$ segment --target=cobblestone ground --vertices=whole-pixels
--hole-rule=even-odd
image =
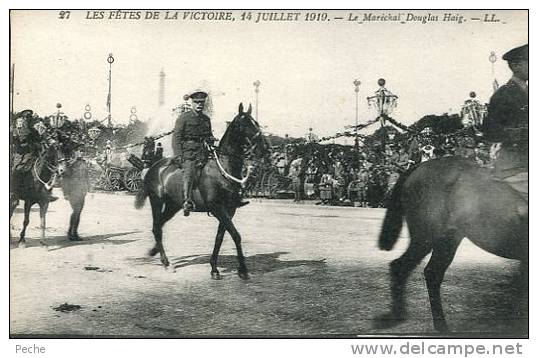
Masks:
[[[236,275],[237,262],[233,242],[227,234],[218,260],[223,280],[211,281],[209,261],[217,225],[215,219],[204,214],[194,214],[185,219],[180,213],[164,227],[164,244],[171,262],[170,268],[165,269],[157,258],[146,256],[153,243],[149,202],[141,211],[133,208],[133,196],[96,193],[88,195],[80,227],[83,242],[67,242],[65,236],[70,208],[64,199],[50,205],[46,240],[39,240],[39,219],[37,207],[32,213],[27,248],[19,248],[12,243],[10,253],[10,330],[12,334],[69,335],[185,336],[212,335],[299,335],[434,334],[425,284],[422,275],[423,263],[411,277],[408,285],[409,319],[396,327],[380,330],[374,328],[374,318],[388,311],[390,300],[387,264],[403,252],[408,240],[405,232],[391,253],[377,250],[377,238],[384,212],[380,209],[370,209],[318,206],[310,204],[294,204],[288,201],[253,200],[251,204],[239,210],[234,220],[243,238],[243,245],[251,275],[251,280],[243,281]],[[520,297],[512,282],[518,267],[517,262],[493,256],[464,241],[453,264],[447,273],[442,292],[447,319],[454,334],[477,334],[510,335],[523,331],[526,335],[527,321],[514,313]],[[22,221],[22,211],[18,208],[12,222],[13,235],[17,237]],[[65,313],[52,309],[65,303],[81,307]]]

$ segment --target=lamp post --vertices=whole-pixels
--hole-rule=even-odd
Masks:
[[[354,91],[355,91],[356,106],[355,117],[355,147],[357,150],[358,146],[358,111],[359,101],[358,99],[359,87],[361,83],[358,79],[354,79],[353,83],[355,87]]]
[[[109,75],[108,80],[109,84],[109,88],[107,100],[108,116],[108,122],[107,120],[108,127],[112,127],[111,110],[111,73],[112,63],[114,62],[114,58],[111,52],[107,59],[108,64],[109,62]]]
[[[259,88],[261,84],[262,83],[258,80],[256,80],[253,84],[255,89],[256,97],[256,121],[260,122],[259,121],[258,113],[259,103]]]
[[[491,68],[493,80],[493,92],[496,92],[499,87],[499,83],[498,82],[495,75],[495,62],[497,61],[497,57],[495,52],[493,51],[491,51],[488,59],[491,64]]]

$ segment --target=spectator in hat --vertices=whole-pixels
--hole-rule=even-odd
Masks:
[[[490,100],[487,117],[484,121],[484,133],[487,140],[501,143],[501,148],[498,152],[494,170],[494,175],[506,181],[528,198],[528,132],[529,118],[528,77],[528,45],[523,45],[509,51],[503,55],[503,60],[507,61],[509,67],[513,74],[510,80],[493,94]]]

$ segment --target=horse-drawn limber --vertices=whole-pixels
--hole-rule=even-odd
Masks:
[[[252,197],[260,197],[273,199],[278,198],[289,198],[293,197],[293,190],[291,190],[292,179],[284,174],[280,173],[276,167],[269,165],[255,168],[249,180],[245,189],[245,195]]]
[[[131,154],[126,161],[109,163],[105,160],[97,163],[98,167],[92,166],[90,171],[92,187],[99,190],[110,191],[128,190],[130,192],[135,192],[139,189],[141,181],[141,172],[144,167],[144,164],[142,160],[133,154]]]

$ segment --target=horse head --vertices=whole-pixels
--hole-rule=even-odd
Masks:
[[[258,123],[252,116],[252,106],[250,103],[247,111],[244,111],[243,103],[240,103],[238,113],[230,125],[230,130],[235,132],[234,138],[237,144],[239,144],[242,149],[243,154],[247,156],[254,155],[258,157],[263,157],[267,155],[269,151],[269,146]]]
[[[78,144],[68,139],[64,139],[57,143],[55,143],[55,147],[57,160],[56,171],[60,178],[64,176],[69,175],[71,171],[71,166],[77,156],[77,148],[82,144]]]

